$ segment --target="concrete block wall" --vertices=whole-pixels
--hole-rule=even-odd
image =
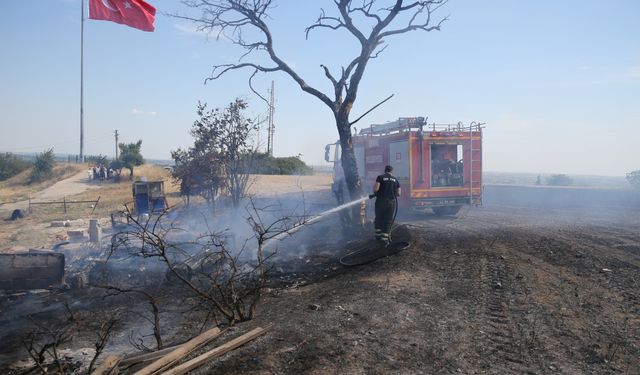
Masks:
[[[11,290],[45,289],[62,285],[64,281],[64,276],[65,258],[63,254],[47,251],[30,250],[31,252],[0,254],[0,289]]]

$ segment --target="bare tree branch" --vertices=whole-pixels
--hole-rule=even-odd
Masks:
[[[372,111],[392,98],[395,94],[393,94],[391,95],[367,111],[355,120],[351,122],[350,121],[350,126],[354,125],[356,123],[361,119]]]

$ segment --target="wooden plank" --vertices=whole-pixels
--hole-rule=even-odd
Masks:
[[[126,355],[119,364],[119,366],[126,366],[137,363],[144,362],[157,359],[182,346],[184,344],[181,344],[173,346],[160,350],[151,352],[141,353],[143,354],[138,353],[134,354]]]
[[[209,342],[219,336],[221,332],[219,328],[216,327],[209,330],[200,335],[195,337],[171,352],[138,371],[133,375],[149,375],[157,373],[171,366],[202,345]]]
[[[226,343],[189,361],[186,362],[181,365],[163,373],[163,375],[181,375],[196,368],[213,359],[220,356],[262,335],[267,332],[268,328],[263,328],[259,327]]]
[[[103,361],[92,373],[92,375],[107,375],[111,374],[113,369],[116,368],[121,359],[119,356],[113,355],[108,355]]]

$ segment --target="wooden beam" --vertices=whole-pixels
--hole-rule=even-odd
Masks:
[[[262,335],[267,332],[268,328],[264,328],[258,327],[251,331],[230,341],[183,364],[163,373],[163,375],[181,375],[196,368],[213,359],[220,356]]]
[[[209,330],[195,337],[179,347],[147,366],[138,371],[133,375],[149,375],[157,373],[171,366],[179,361],[197,348],[209,342],[219,336],[221,333],[220,329],[216,327]]]
[[[176,345],[156,351],[141,353],[137,353],[126,355],[119,364],[120,367],[127,366],[138,363],[157,359],[182,346],[183,344]]]
[[[119,356],[113,355],[108,355],[103,361],[92,373],[92,375],[107,375],[111,374],[113,369],[116,368],[121,359]]]

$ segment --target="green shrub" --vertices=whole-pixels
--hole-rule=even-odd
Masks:
[[[265,153],[256,154],[253,164],[252,173],[272,175],[309,175],[313,173],[313,169],[307,165],[298,157],[272,157]]]
[[[10,153],[0,154],[0,181],[2,181],[12,177],[29,168],[32,164],[14,154]]]
[[[573,180],[568,176],[564,174],[554,174],[547,178],[546,181],[547,185],[554,186],[568,186],[573,185]]]
[[[55,162],[54,157],[53,150],[52,148],[36,155],[36,157],[31,174],[30,183],[40,182],[52,176],[53,169]]]
[[[108,165],[108,161],[107,156],[104,156],[100,154],[101,155],[91,155],[85,156],[85,161],[90,164],[93,165],[102,165],[106,166]]]

